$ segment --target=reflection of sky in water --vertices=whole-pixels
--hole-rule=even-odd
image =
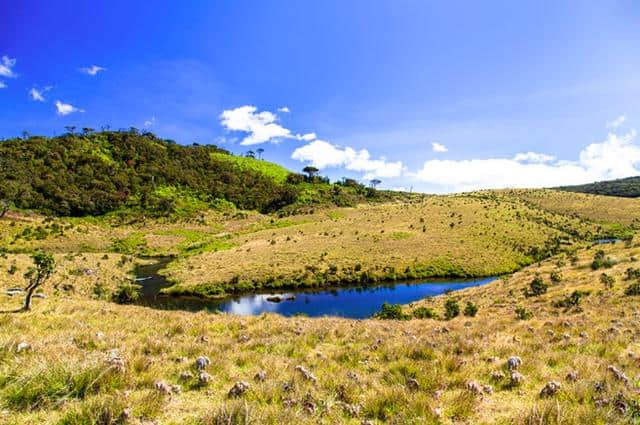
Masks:
[[[297,292],[248,295],[222,301],[215,306],[218,310],[239,315],[256,315],[265,312],[272,312],[288,316],[299,314],[315,317],[328,315],[355,318],[364,318],[369,317],[378,310],[384,302],[395,304],[405,304],[427,297],[441,294],[449,290],[456,290],[488,283],[496,278],[487,278],[470,281],[458,281],[390,284],[378,286],[339,288],[315,292]],[[273,302],[266,299],[275,295],[281,297],[282,302]],[[292,296],[296,298],[292,300],[285,299]]]

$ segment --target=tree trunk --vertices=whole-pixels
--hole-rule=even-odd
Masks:
[[[23,311],[29,311],[31,308],[31,302],[33,294],[39,285],[37,284],[35,285],[31,285],[27,288],[27,292],[24,305],[23,307]]]

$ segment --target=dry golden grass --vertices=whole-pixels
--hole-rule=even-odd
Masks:
[[[113,423],[129,408],[128,423],[189,424],[360,424],[367,420],[379,424],[625,424],[639,413],[637,392],[640,385],[640,316],[637,297],[624,296],[624,272],[628,267],[640,268],[638,241],[579,250],[575,266],[564,256],[552,258],[483,287],[471,288],[450,295],[462,302],[473,301],[480,307],[476,317],[458,317],[449,321],[431,320],[399,321],[287,318],[271,314],[253,317],[163,311],[76,298],[67,300],[54,296],[35,300],[33,312],[0,315],[0,422],[15,424]],[[563,278],[540,297],[525,298],[521,293],[537,272],[548,282],[551,271],[559,272]],[[492,372],[509,373],[504,362],[514,354],[523,360],[519,372],[526,377],[520,386],[510,387],[507,379],[493,380]],[[205,386],[197,386],[197,378],[180,379],[181,372],[197,373],[193,365],[197,356],[209,356],[211,381]],[[567,311],[552,304],[577,289],[592,291],[579,306]],[[596,250],[601,248],[618,263],[609,269],[593,271],[589,266]],[[163,395],[153,388],[156,380],[181,386],[181,393]],[[441,314],[447,295],[406,307],[407,311],[426,304]],[[540,391],[548,381],[559,381],[562,387],[553,397],[541,398]],[[251,387],[239,398],[228,397],[229,389],[238,381],[247,381]],[[493,394],[478,395],[467,389],[469,381],[492,386]],[[524,306],[534,314],[530,320],[515,320],[515,307]],[[630,379],[627,386],[606,369],[614,365]],[[612,290],[602,285],[599,277],[603,271],[616,279]],[[314,384],[294,368],[301,364],[318,378]],[[3,307],[17,307],[17,299],[0,296]],[[265,382],[253,381],[255,373],[267,371]],[[112,357],[121,357],[125,369],[119,370],[118,362],[106,363]],[[565,380],[567,373],[576,371],[577,381]],[[32,347],[18,352],[21,341]]]

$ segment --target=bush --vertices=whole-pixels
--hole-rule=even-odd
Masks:
[[[382,306],[381,310],[374,314],[374,318],[386,320],[407,320],[410,318],[408,314],[403,313],[401,305],[397,304],[389,304],[385,302]]]
[[[412,312],[414,318],[421,319],[426,319],[437,318],[437,314],[430,308],[424,307],[419,307]]]
[[[460,311],[460,308],[458,302],[454,299],[448,299],[445,303],[445,317],[448,321],[449,320],[459,315]]]
[[[128,304],[133,303],[139,299],[139,292],[140,286],[128,282],[124,282],[115,291],[112,296],[113,301],[119,304]]]
[[[532,318],[533,314],[528,310],[524,307],[517,307],[515,310],[516,315],[516,319],[521,320],[528,320]]]
[[[569,295],[562,299],[555,302],[553,306],[560,308],[570,308],[579,305],[583,297],[590,295],[590,291],[585,291],[575,290]]]
[[[640,268],[635,268],[637,269],[632,268],[628,268],[625,272],[625,280],[627,280],[640,279]]]
[[[606,274],[607,273],[602,273],[600,276],[600,282],[606,287],[610,289],[613,288],[615,281],[614,277]]]
[[[478,309],[477,305],[475,303],[471,302],[467,302],[464,312],[464,315],[468,317],[475,317],[477,313]]]
[[[550,280],[555,283],[558,283],[562,281],[563,279],[562,275],[560,272],[556,271],[552,271],[550,274]]]
[[[635,296],[640,295],[640,282],[635,282],[637,283],[633,283],[627,287],[625,291],[625,295],[630,296]]]
[[[605,252],[602,250],[598,250],[595,255],[591,267],[593,270],[597,270],[601,268],[609,268],[615,265],[615,261],[609,257],[605,257]]]
[[[529,289],[525,291],[525,296],[530,297],[539,296],[547,292],[548,286],[540,275],[536,275],[529,285]]]

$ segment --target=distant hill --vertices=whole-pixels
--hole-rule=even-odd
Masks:
[[[635,198],[640,196],[640,176],[611,180],[581,185],[558,187],[554,189],[575,192],[612,196]]]
[[[328,180],[318,177],[310,179],[290,172],[279,165],[258,159],[234,156],[227,151],[212,145],[181,145],[169,140],[163,140],[150,133],[140,133],[134,129],[130,131],[86,131],[82,134],[72,133],[53,138],[45,137],[15,138],[0,142],[0,198],[10,201],[17,208],[34,210],[64,216],[99,215],[116,211],[158,216],[177,214],[190,214],[201,209],[232,204],[241,209],[271,212],[314,204],[352,205],[363,201],[388,199],[398,195],[387,192],[371,190],[353,181],[343,185],[329,184]]]

